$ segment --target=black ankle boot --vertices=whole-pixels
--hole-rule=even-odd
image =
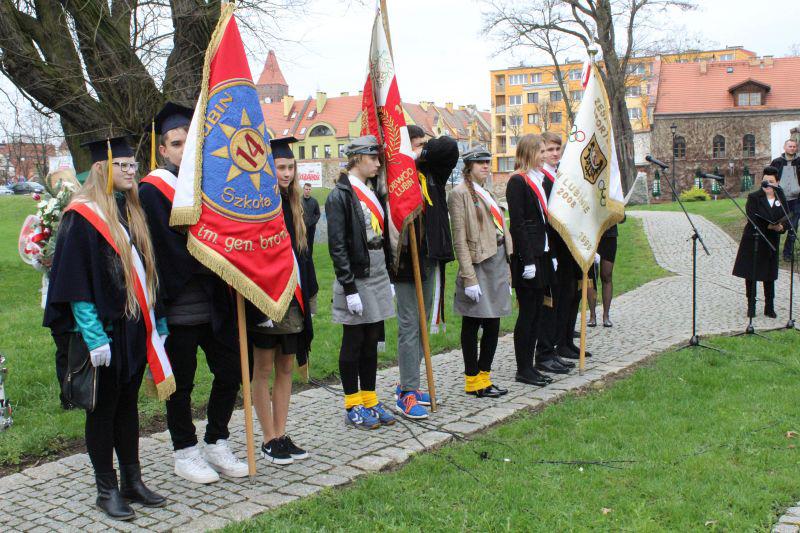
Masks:
[[[152,491],[145,486],[141,478],[141,471],[139,462],[128,465],[120,465],[120,492],[123,498],[130,501],[141,504],[148,507],[159,507],[164,506],[166,502],[166,498]]]
[[[97,507],[112,518],[119,520],[132,520],[135,516],[135,512],[122,497],[118,488],[117,481],[116,472],[114,471],[109,473],[95,474],[98,494],[96,502]]]
[[[777,315],[774,309],[774,307],[773,303],[769,302],[765,304],[764,312],[765,316],[766,316],[770,318],[777,318]]]

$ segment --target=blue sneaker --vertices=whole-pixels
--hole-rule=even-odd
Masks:
[[[373,414],[372,410],[366,408],[362,405],[356,405],[345,413],[345,424],[360,429],[375,429],[380,427],[381,423]]]
[[[369,409],[371,409],[375,417],[378,418],[381,424],[387,426],[395,424],[396,420],[394,416],[390,412],[386,410],[383,404],[379,402],[379,403]]]
[[[396,406],[405,417],[411,419],[423,419],[428,418],[428,413],[426,409],[418,403],[416,395],[413,391],[406,393],[399,398],[396,403]]]
[[[431,402],[430,395],[426,392],[419,390],[411,391],[416,397],[418,404],[424,406],[430,406]],[[403,393],[399,384],[398,383],[394,396],[397,401]]]

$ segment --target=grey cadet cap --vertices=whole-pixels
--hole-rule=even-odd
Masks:
[[[463,162],[491,161],[491,154],[485,147],[478,146],[467,151],[463,153],[462,158]]]
[[[374,135],[366,135],[355,139],[345,147],[345,153],[348,157],[354,155],[378,155],[380,152],[380,145]]]

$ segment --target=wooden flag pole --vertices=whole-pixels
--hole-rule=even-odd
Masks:
[[[581,320],[580,343],[579,368],[579,375],[583,375],[585,368],[586,335],[586,331],[587,323],[586,325],[587,296],[588,274],[588,270],[583,273],[581,292],[582,292],[581,303]]]
[[[437,411],[437,405],[435,388],[428,333],[426,312],[424,304],[419,256],[415,229],[412,223],[408,230],[410,247],[418,307],[420,333],[425,361],[426,371],[429,393],[431,400],[431,412]]]
[[[236,297],[238,329],[242,384],[242,390],[244,405],[245,423],[248,465],[250,481],[253,482],[256,474],[255,449],[253,422],[252,401],[250,383],[249,361],[247,345],[247,338],[244,297],[237,291]]]

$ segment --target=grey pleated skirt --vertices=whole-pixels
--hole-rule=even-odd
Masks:
[[[370,276],[365,278],[356,278],[355,283],[364,308],[361,316],[349,312],[343,287],[338,281],[334,279],[333,290],[332,315],[332,322],[341,324],[352,325],[375,323],[395,316],[395,312],[389,279],[383,250],[369,250],[370,264]]]
[[[499,246],[496,254],[480,263],[473,266],[482,292],[479,302],[475,302],[465,295],[463,280],[460,276],[456,278],[453,311],[462,316],[477,318],[496,318],[511,315],[510,281],[509,266],[505,256],[505,246]]]

